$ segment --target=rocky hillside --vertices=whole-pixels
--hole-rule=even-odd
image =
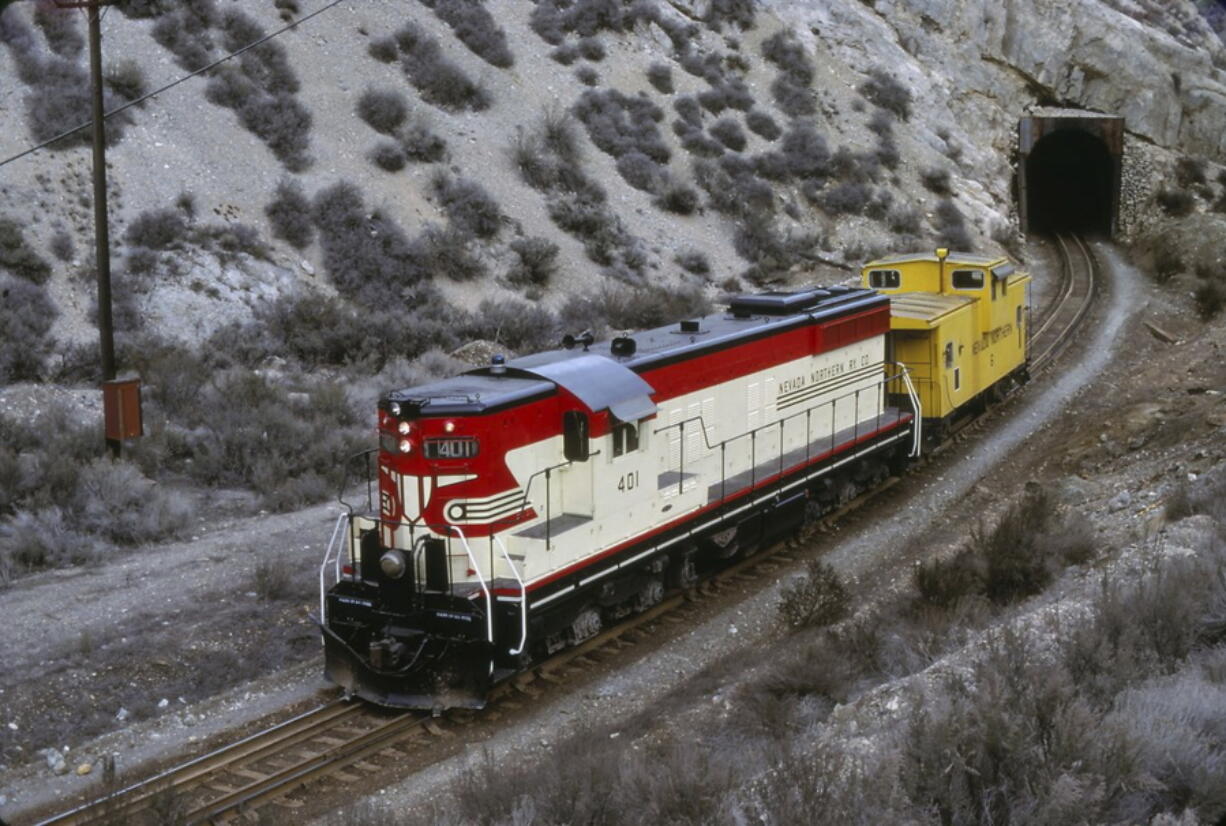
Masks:
[[[497,338],[510,347],[532,346],[546,316],[522,330],[523,300],[590,321],[594,309],[573,304],[608,285],[667,285],[707,291],[786,279],[829,279],[875,251],[943,242],[980,247],[1012,243],[1011,159],[1017,117],[1035,103],[1124,114],[1138,155],[1156,155],[1155,176],[1179,154],[1226,160],[1226,50],[1190,1],[1118,0],[888,0],[812,3],[723,0],[578,0],[329,4],[126,0],[103,20],[109,106],[135,99],[295,22],[293,28],[109,119],[111,206],[121,327],[165,339],[198,343],[222,327],[308,291],[340,294],[348,306],[427,318],[430,334],[411,341],[389,332],[389,345],[410,356],[433,340],[447,348],[469,337]],[[90,163],[83,131],[0,169],[8,242],[43,260],[47,276],[7,265],[29,307],[54,324],[6,321],[6,334],[61,343],[92,343]],[[11,4],[0,19],[0,75],[14,79],[0,90],[0,158],[55,136],[87,118],[83,15],[41,0]],[[4,378],[33,378],[63,367],[37,358]]]

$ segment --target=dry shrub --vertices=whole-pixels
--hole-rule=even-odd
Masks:
[[[496,201],[481,185],[471,180],[455,177],[441,171],[433,177],[431,184],[433,191],[454,227],[482,239],[490,239],[497,235],[501,227],[502,214]]]
[[[399,49],[395,37],[388,35],[380,37],[372,38],[368,46],[368,53],[377,60],[384,63],[390,63],[396,60],[399,54]]]
[[[746,126],[753,132],[768,141],[775,141],[782,135],[783,131],[772,117],[764,110],[752,109],[746,113]]]
[[[510,68],[514,63],[514,57],[508,45],[506,34],[497,24],[483,3],[469,0],[430,0],[426,4],[433,8],[437,16],[451,28],[457,37],[469,50],[488,63],[499,68]]]
[[[124,233],[124,241],[130,245],[143,247],[154,250],[167,249],[183,241],[187,232],[187,222],[179,210],[170,208],[145,210],[135,218]]]
[[[657,192],[661,187],[661,183],[669,177],[665,167],[637,151],[631,151],[617,159],[617,169],[622,178],[634,188],[648,192]]]
[[[419,814],[419,823],[492,825],[513,822],[531,822],[547,824],[596,823],[618,826],[641,823],[704,824],[719,826],[733,823],[731,793],[737,764],[716,750],[693,744],[646,747],[629,761],[622,741],[611,738],[607,732],[582,732],[552,745],[544,761],[520,763],[510,767],[496,763],[490,755],[462,774],[452,787],[445,804],[441,800]]]
[[[25,239],[20,224],[15,220],[5,217],[0,217],[0,271],[6,271],[36,284],[44,284],[51,276],[51,266],[34,249]]]
[[[95,561],[111,549],[107,542],[74,530],[60,508],[52,506],[38,511],[18,511],[0,523],[0,583],[8,583],[23,574],[44,569],[86,564]]]
[[[771,92],[781,111],[793,118],[805,118],[816,113],[816,104],[812,94],[811,84],[815,75],[815,69],[799,40],[785,28],[763,42],[761,48],[764,58],[777,67],[779,73],[771,86]]]
[[[21,346],[5,346],[0,349],[0,384],[39,379],[46,358],[51,350],[52,342],[49,336],[52,324],[58,312],[42,285],[11,277],[0,271],[0,342],[21,342]]]
[[[974,245],[973,240],[967,230],[964,217],[951,198],[944,198],[937,206],[935,218],[935,229],[944,246],[957,250],[970,250]]]
[[[428,120],[418,114],[402,127],[398,137],[407,158],[417,163],[431,163],[443,160],[447,152],[446,140],[434,132]]]
[[[271,224],[274,236],[285,240],[298,249],[302,249],[310,244],[314,236],[314,231],[311,221],[310,203],[301,185],[293,179],[282,179],[275,190],[274,197],[265,208],[265,212]]]
[[[1174,217],[1185,217],[1191,214],[1195,209],[1195,199],[1189,192],[1182,190],[1172,190],[1163,188],[1154,196],[1158,204],[1167,215]]]
[[[577,48],[582,57],[589,61],[596,62],[603,60],[606,55],[605,48],[602,41],[598,37],[592,36],[580,38]]]
[[[252,570],[250,590],[255,593],[260,600],[267,602],[279,601],[291,594],[291,571],[286,558],[264,558],[259,559]]]
[[[407,23],[394,35],[402,53],[402,67],[410,81],[426,101],[446,109],[480,111],[488,108],[491,102],[489,94],[478,82],[471,80],[459,66],[444,56],[441,46],[422,29],[413,23]]]
[[[747,139],[738,122],[733,117],[724,117],[713,123],[709,129],[711,135],[732,151],[739,152],[747,146]]]
[[[878,68],[869,72],[869,78],[858,88],[862,95],[871,102],[880,108],[891,112],[904,122],[909,120],[911,103],[913,99],[911,92],[886,70]]]
[[[120,545],[137,545],[180,535],[193,511],[185,498],[168,492],[144,476],[131,463],[100,459],[80,469],[71,520],[77,530],[97,536]]]
[[[657,91],[663,94],[673,94],[674,88],[671,67],[666,63],[655,62],[650,65],[646,71],[647,79]]]
[[[921,171],[921,181],[925,188],[937,195],[947,196],[951,194],[950,179],[950,174],[948,170],[936,168]]]
[[[545,238],[537,237],[514,239],[509,245],[520,261],[510,270],[507,277],[510,282],[522,286],[545,287],[557,270],[556,258],[559,252],[559,246]]]
[[[1205,281],[1198,285],[1194,293],[1194,301],[1198,314],[1202,320],[1208,321],[1216,317],[1226,305],[1226,289],[1219,281]]]
[[[671,213],[682,215],[690,215],[700,210],[701,200],[699,193],[693,187],[671,179],[660,193],[654,202],[657,207]]]
[[[598,86],[600,79],[599,74],[593,67],[584,65],[579,67],[575,70],[575,77],[583,84],[590,87]]]
[[[1226,521],[1226,473],[1220,471],[1198,477],[1193,483],[1182,478],[1168,496],[1166,501],[1164,513],[1167,520],[1173,522],[1195,515],[1202,514],[1210,516],[1220,523]]]
[[[535,303],[528,303],[516,300],[491,301],[487,299],[480,304],[466,331],[466,337],[494,342],[521,353],[525,353],[548,348],[559,340],[554,317],[548,310]]]
[[[107,86],[118,95],[128,101],[132,101],[144,96],[148,89],[143,69],[134,59],[124,59],[107,67],[104,76]]]
[[[664,117],[663,109],[646,98],[628,96],[616,90],[600,90],[590,90],[583,93],[573,110],[576,117],[584,124],[593,143],[604,152],[618,158],[635,150],[660,164],[669,161],[670,153],[656,126]]]
[[[839,575],[829,564],[817,559],[808,561],[806,575],[789,582],[782,590],[778,610],[781,620],[787,625],[793,628],[830,626],[846,617],[850,607],[850,597]]]
[[[395,172],[404,168],[407,162],[407,158],[401,145],[395,141],[385,140],[377,143],[368,153],[369,160],[375,165],[388,172]]]
[[[684,287],[672,290],[657,286],[634,287],[609,285],[590,295],[575,296],[568,300],[560,314],[563,328],[569,330],[591,329],[599,335],[606,330],[618,331],[644,329],[673,322],[680,318],[698,317],[710,312],[710,305],[702,290],[696,287]]]
[[[367,213],[361,191],[352,184],[341,182],[319,191],[313,199],[311,213],[318,231],[325,264],[335,285],[340,292],[370,307],[399,304],[402,289],[413,286],[429,273],[401,228],[384,215]]]
[[[408,104],[402,93],[392,89],[367,88],[359,98],[356,109],[359,116],[369,125],[378,132],[391,135],[403,124],[408,115]]]
[[[951,608],[964,598],[981,591],[983,572],[978,560],[969,549],[964,549],[950,558],[934,558],[920,562],[914,570],[913,579],[921,601],[942,608]]]

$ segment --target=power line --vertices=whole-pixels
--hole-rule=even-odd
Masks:
[[[206,65],[136,99],[132,100],[104,113],[104,120],[142,103],[241,54],[284,33],[340,4],[344,0],[333,0],[318,9]],[[0,162],[1,167],[47,147],[83,129],[91,127],[92,119],[29,148]]]

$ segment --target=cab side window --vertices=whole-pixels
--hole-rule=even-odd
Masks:
[[[613,451],[613,456],[617,457],[635,451],[639,448],[639,432],[637,423],[617,422],[612,429]]]

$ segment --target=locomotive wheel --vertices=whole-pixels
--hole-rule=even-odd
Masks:
[[[638,594],[635,599],[635,610],[639,612],[645,611],[655,605],[662,601],[664,594],[664,584],[659,578],[651,578],[647,582],[644,588]]]
[[[569,631],[570,645],[577,645],[595,636],[600,632],[602,625],[600,613],[596,608],[586,608],[572,621]]]
[[[670,576],[670,581],[673,586],[685,589],[690,588],[697,584],[698,578],[697,572],[693,557],[693,552],[689,551],[675,560]]]

